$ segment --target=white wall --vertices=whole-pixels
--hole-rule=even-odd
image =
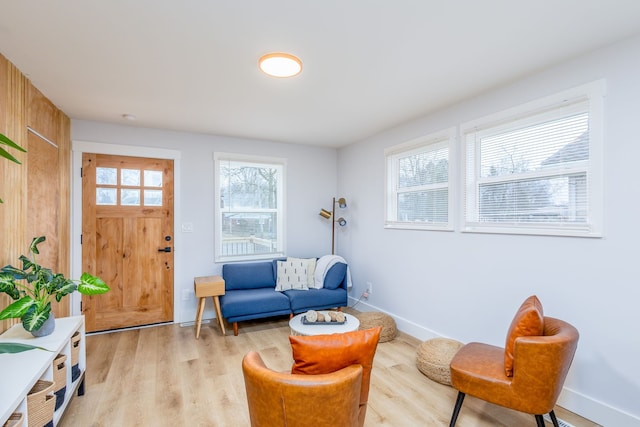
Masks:
[[[640,426],[640,311],[637,306],[640,296],[639,231],[634,225],[638,218],[640,193],[634,179],[640,158],[640,139],[638,129],[640,114],[640,36],[537,73],[444,110],[429,115],[340,150],[338,157],[338,192],[349,200],[349,229],[338,242],[338,252],[350,262],[356,295],[361,295],[367,281],[373,282],[373,294],[361,308],[386,311],[396,317],[400,328],[423,339],[444,335],[464,342],[479,341],[502,346],[511,320],[521,302],[529,295],[536,294],[541,299],[546,314],[566,320],[576,326],[581,335],[576,355],[559,403],[569,409],[606,426]],[[458,221],[455,232],[383,230],[384,182],[384,148],[601,78],[606,79],[605,120],[605,235],[602,239],[460,233]],[[457,220],[462,206],[459,192],[457,197]]]
[[[213,152],[218,151],[287,158],[286,173],[286,253],[291,256],[305,257],[325,255],[331,251],[331,236],[330,225],[317,214],[321,207],[329,208],[336,189],[337,177],[336,169],[337,151],[333,149],[179,132],[174,132],[93,122],[72,120],[72,139],[74,147],[74,161],[82,157],[77,148],[82,146],[117,147],[116,151],[123,155],[141,155],[162,157],[167,150],[178,150],[179,156],[176,180],[175,273],[175,322],[187,322],[195,320],[196,302],[193,292],[193,279],[197,276],[220,274],[222,265],[214,262],[214,213],[213,209],[214,181]],[[74,235],[72,241],[75,273],[80,273],[80,248],[78,242],[80,216],[76,214],[73,220]],[[207,302],[204,318],[216,317],[210,298]],[[181,233],[181,223],[192,223],[194,231],[190,233]],[[74,190],[73,199],[74,207],[81,203],[80,193]],[[183,290],[191,292],[188,300],[182,300]],[[74,181],[79,181],[78,174],[74,173]]]
[[[394,315],[401,329],[423,339],[444,335],[464,342],[479,341],[502,345],[512,316],[523,299],[532,294],[539,295],[547,315],[561,318],[575,325],[581,334],[577,353],[559,404],[606,426],[640,426],[640,368],[636,361],[640,355],[640,313],[638,309],[640,266],[637,247],[639,234],[634,225],[639,210],[639,191],[629,179],[637,169],[636,158],[640,158],[640,138],[636,130],[640,112],[640,39],[635,38],[539,73],[340,150],[329,149],[78,121],[72,121],[72,140],[115,144],[142,147],[179,150],[180,173],[176,214],[176,294],[192,289],[194,276],[220,273],[221,266],[213,262],[213,151],[225,151],[288,158],[287,213],[287,253],[296,256],[321,255],[330,251],[330,226],[317,215],[320,207],[330,208],[332,196],[345,196],[350,204],[344,215],[350,223],[337,232],[337,252],[349,261],[354,282],[352,296],[361,294],[367,280],[374,284],[373,294],[359,308],[382,310]],[[442,129],[600,78],[606,78],[605,124],[605,237],[601,239],[499,235],[383,229],[384,148]],[[196,301],[177,298],[176,322],[194,320]],[[180,223],[193,222],[194,233],[180,233]],[[210,300],[204,317],[214,317]]]

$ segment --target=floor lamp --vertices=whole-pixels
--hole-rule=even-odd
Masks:
[[[335,218],[336,204],[339,208],[343,209],[347,207],[346,198],[341,198],[337,199],[333,196],[333,201],[331,211],[325,209],[321,209],[319,215],[326,219],[331,219],[332,223],[332,239],[331,254],[334,255],[335,251],[335,226],[336,222],[339,226],[344,226],[348,223],[343,217]]]

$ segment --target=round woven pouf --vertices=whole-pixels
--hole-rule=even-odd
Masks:
[[[417,368],[425,375],[429,378],[437,382],[447,385],[451,385],[450,365],[451,361],[457,352],[464,344],[455,340],[444,338],[435,338],[424,342],[418,346],[416,361]]]
[[[363,312],[356,315],[360,323],[359,329],[361,330],[368,329],[373,327],[382,326],[379,342],[386,342],[394,339],[397,334],[397,329],[395,321],[391,316],[381,312]]]

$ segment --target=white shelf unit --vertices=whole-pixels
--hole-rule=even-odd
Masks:
[[[27,401],[27,394],[39,379],[53,381],[53,360],[59,353],[67,356],[66,365],[66,389],[64,401],[54,414],[54,425],[57,425],[74,394],[78,391],[81,396],[84,392],[84,376],[86,364],[86,353],[84,315],[57,319],[54,332],[48,336],[36,338],[26,331],[21,324],[15,325],[0,336],[0,342],[9,342],[27,344],[44,348],[51,351],[36,349],[14,354],[0,354],[0,366],[2,366],[0,386],[0,426],[2,426],[14,412],[22,412],[24,419],[23,426],[28,425]],[[80,332],[80,346],[78,358],[80,374],[76,381],[72,382],[71,350],[71,338],[76,331]]]

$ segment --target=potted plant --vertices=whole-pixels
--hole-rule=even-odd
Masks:
[[[32,258],[23,255],[19,258],[22,263],[22,269],[8,265],[0,269],[0,292],[4,292],[16,301],[11,304],[0,312],[0,320],[11,318],[21,318],[24,328],[35,336],[43,336],[52,333],[55,326],[53,313],[51,311],[51,302],[54,298],[58,302],[66,295],[70,294],[76,290],[85,295],[95,295],[105,293],[110,289],[102,279],[84,272],[79,280],[66,279],[61,273],[54,274],[50,269],[43,267],[36,262],[36,257],[39,253],[37,245],[45,241],[45,236],[33,238],[29,248]]]
[[[21,162],[3,148],[2,149],[1,145],[5,145],[23,152],[26,152],[26,150],[19,146],[6,136],[0,132],[0,157],[6,158],[8,160],[21,165]],[[2,199],[0,199],[0,203],[2,203]]]

